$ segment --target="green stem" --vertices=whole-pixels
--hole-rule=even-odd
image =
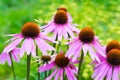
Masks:
[[[27,80],[30,80],[30,66],[31,56],[31,52],[30,55],[27,55]]]
[[[51,52],[51,56],[52,55],[54,54],[54,50]],[[55,48],[56,47],[56,43],[54,43],[53,46]],[[57,41],[58,38],[56,37],[55,41]]]
[[[36,56],[38,56],[38,46],[36,44]],[[38,71],[38,80],[40,80],[40,73]],[[39,61],[38,60],[40,59],[37,59],[38,69],[40,65],[39,66]]]
[[[70,40],[69,41],[70,36],[68,33],[68,35],[68,43]],[[67,47],[67,51],[69,47],[69,46],[68,44]]]
[[[53,55],[55,51],[53,50],[52,49],[51,55]],[[54,43],[53,45],[54,49],[56,47],[56,43]],[[51,73],[51,70],[50,69],[48,75],[52,74]],[[58,39],[58,35],[55,40],[56,42]]]
[[[47,76],[47,71],[43,72],[45,73],[45,79]]]
[[[82,50],[80,59],[78,71],[78,75],[77,80],[81,80],[81,68],[83,60],[84,54],[83,55],[83,50]]]
[[[16,80],[16,74],[15,76],[14,66],[11,53],[10,52],[11,64],[12,70],[14,78],[14,80]]]
[[[59,49],[61,45],[61,42],[59,42],[59,43],[56,50],[58,54],[60,52]]]

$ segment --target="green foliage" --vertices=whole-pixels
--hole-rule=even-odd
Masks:
[[[36,19],[40,17],[44,20],[47,18],[49,21],[56,10],[56,8],[63,6],[67,8],[69,12],[72,15],[74,22],[80,26],[76,26],[80,29],[87,26],[93,28],[96,34],[104,45],[106,45],[108,41],[115,39],[116,40],[120,41],[120,17],[120,0],[77,0],[45,0],[47,1],[43,0],[1,0],[0,3],[0,51],[1,53],[3,49],[5,45],[6,44],[2,44],[9,38],[3,35],[9,34],[20,33],[21,28],[24,23],[30,21],[36,21],[33,19]],[[26,74],[26,56],[20,60],[22,61],[18,63],[14,63],[15,67],[15,71],[17,76],[17,80],[25,80]],[[90,65],[91,60],[90,60],[89,56],[87,56],[84,61],[82,69],[83,73],[83,75],[82,73],[83,79],[81,80],[89,80],[91,79],[92,69],[92,65]],[[6,64],[4,65],[0,65],[0,80],[13,80],[13,76],[11,71],[11,67],[10,67]],[[36,80],[37,78],[37,64],[33,64],[31,67],[31,80]],[[42,25],[44,24],[40,23],[38,24]]]

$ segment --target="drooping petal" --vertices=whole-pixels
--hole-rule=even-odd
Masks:
[[[106,80],[111,80],[112,76],[112,66],[110,66],[110,68],[107,74]]]
[[[36,55],[36,47],[34,41],[32,39],[31,43],[32,47],[31,50],[32,48],[31,53],[34,58]]]
[[[80,56],[80,52],[82,48],[81,44],[78,49],[75,51],[72,61],[74,62],[76,60],[78,60],[76,59]]]
[[[56,49],[54,49],[54,48],[43,40],[42,39],[40,40],[43,45],[43,47],[47,50],[45,51],[49,50],[51,51]]]
[[[85,57],[89,48],[88,44],[84,44],[83,47],[83,51]]]
[[[65,70],[68,80],[74,80],[73,77],[72,77],[70,72],[69,71],[68,67],[66,67]]]
[[[55,77],[56,72],[57,74],[58,68],[56,68],[51,75],[46,78],[45,80],[51,80],[54,75]]]
[[[58,43],[58,42],[51,38],[47,37],[48,36],[41,34],[43,33],[40,33],[40,37],[41,37],[45,40],[50,41],[48,42]]]
[[[23,41],[22,46],[20,49],[20,52],[19,55],[21,59],[24,55],[26,48],[26,43],[27,42]]]
[[[17,48],[13,50],[11,54],[12,54],[13,59],[17,62],[19,62],[20,61],[18,55],[20,51],[20,49],[17,49]]]
[[[96,59],[99,63],[100,61],[100,60],[91,46],[89,46],[89,53],[92,59],[95,60]]]
[[[3,64],[5,63],[7,59],[8,53],[1,53],[0,58],[0,63]]]
[[[94,80],[98,80],[104,72],[106,70],[107,66],[107,64],[104,64],[103,68],[102,66],[99,72],[95,78]]]
[[[64,26],[62,30],[62,34],[66,40],[67,38],[68,40],[68,34]]]
[[[78,34],[79,34],[80,30],[75,27],[78,26],[70,23],[68,25],[71,29],[72,31]]]
[[[55,41],[57,37],[58,39],[58,35],[57,30],[54,30],[53,34],[54,32],[54,36],[52,37]]]
[[[58,79],[61,74],[61,70],[62,70],[61,68],[55,76],[55,79],[53,80],[60,80]]]
[[[67,24],[66,26],[64,26],[69,35],[73,38],[74,38],[74,36],[73,32],[68,26]]]
[[[96,67],[95,65],[96,68],[94,68],[94,72],[92,76],[92,78],[95,78],[96,76],[99,72],[105,63],[105,61],[100,63],[96,64],[98,65],[100,65]]]
[[[77,80],[74,74],[70,68],[68,66],[68,69],[70,73],[70,74],[73,78],[73,80]]]
[[[36,38],[35,40],[38,47],[41,51],[43,54],[47,54],[45,47],[46,48],[41,42],[41,39],[40,38]]]
[[[99,80],[103,80],[104,79],[106,75],[109,70],[110,67],[107,63],[107,66],[105,70],[99,79]]]
[[[63,69],[61,69],[60,78],[60,80],[63,80]]]
[[[114,74],[110,76],[112,76],[112,80],[119,80],[119,69],[118,71],[119,68],[118,67],[114,67],[113,73]]]
[[[7,57],[7,60],[10,67],[11,65],[11,59],[9,54]]]
[[[44,29],[43,28],[44,32],[42,33],[47,34],[51,32],[55,29],[55,26],[53,22],[52,24],[51,24]]]
[[[43,72],[51,69],[55,66],[55,63],[53,62],[49,64],[46,64],[46,66],[40,66],[39,68],[39,72]]]
[[[75,50],[76,49],[81,45],[82,47],[82,44],[78,42],[76,42],[71,46],[70,47],[65,55],[66,57],[70,55],[73,55]]]
[[[19,38],[17,39],[11,43],[6,47],[5,48],[3,51],[3,54],[5,52],[9,53],[11,50],[15,49],[16,46],[21,42],[22,38]]]
[[[29,55],[30,55],[33,45],[33,40],[30,38],[27,39],[27,38],[24,40],[25,44],[25,48],[28,56]]]
[[[21,36],[19,35],[21,34],[12,34],[9,36],[14,36],[14,37],[4,42],[5,43],[7,43],[11,41],[12,42]]]
[[[101,45],[100,47],[100,44],[96,41],[94,41],[93,44],[94,47],[98,53],[104,57],[106,57],[105,52],[105,51]]]

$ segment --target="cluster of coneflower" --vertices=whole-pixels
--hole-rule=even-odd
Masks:
[[[81,68],[83,61],[84,58],[87,54],[87,52],[93,61],[94,66],[93,70],[94,70],[92,77],[95,80],[119,80],[120,68],[120,44],[118,41],[114,40],[108,43],[108,45],[106,46],[101,45],[98,38],[92,29],[88,27],[86,27],[80,30],[76,28],[77,24],[72,24],[72,20],[73,21],[71,16],[68,12],[66,8],[61,7],[57,9],[57,11],[54,16],[53,16],[51,21],[45,25],[40,27],[35,23],[31,22],[28,22],[24,24],[21,30],[21,33],[17,34],[10,34],[6,36],[10,36],[14,37],[10,39],[7,42],[8,44],[4,49],[0,56],[0,63],[3,64],[7,61],[10,66],[12,66],[14,77],[15,80],[16,80],[16,78],[14,70],[13,62],[12,58],[14,61],[19,62],[21,57],[23,57],[26,52],[27,56],[27,80],[31,79],[30,78],[30,72],[31,56],[36,59],[36,61],[38,64],[38,80],[80,80],[81,78],[82,73],[81,72]],[[65,52],[60,48],[62,44],[62,40],[67,40],[69,41],[65,44],[66,46],[66,52]],[[40,78],[40,74],[41,72],[45,73],[45,78],[43,79]],[[54,34],[51,38],[47,36],[50,33]],[[40,52],[41,50],[42,56],[39,56]],[[53,46],[47,43],[53,43]],[[74,65],[78,63],[78,66]]]

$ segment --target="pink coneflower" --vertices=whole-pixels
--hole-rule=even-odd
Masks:
[[[102,46],[98,40],[98,39],[95,35],[92,29],[87,27],[83,29],[82,29],[79,34],[79,36],[74,39],[72,40],[74,41],[67,43],[71,46],[70,47],[67,52],[66,55],[66,56],[71,57],[73,56],[73,61],[77,59],[80,55],[79,52],[83,50],[84,56],[86,56],[87,52],[88,52],[90,56],[93,60],[98,60],[96,61],[100,62],[100,60],[97,55],[96,52],[99,52],[97,53],[103,56],[105,56],[104,51]]]
[[[68,15],[66,14],[68,14],[66,9],[64,10],[61,8],[58,9],[58,10],[51,21],[46,25],[42,27],[44,34],[53,33],[54,35],[53,39],[55,40],[57,38],[60,42],[62,40],[62,36],[64,36],[65,40],[66,39],[70,38],[67,36],[74,37],[74,33],[72,32],[74,32],[78,33],[78,29],[75,27],[76,25],[71,23],[71,19],[69,19]]]
[[[43,54],[46,54],[48,49],[49,50],[51,51],[56,49],[54,49],[54,48],[44,41],[45,40],[49,41],[50,42],[54,42],[55,44],[55,41],[46,36],[41,33],[39,28],[38,25],[32,22],[27,22],[22,28],[21,33],[19,34],[9,35],[12,36],[13,36],[13,38],[9,40],[12,41],[8,46],[7,49],[13,49],[17,46],[22,42],[22,47],[20,49],[20,54],[19,52],[21,58],[24,54],[26,52],[28,56],[30,53],[34,56],[36,56],[36,45],[37,45],[39,49],[40,49]]]
[[[119,74],[120,66],[120,50],[118,49],[112,49],[107,53],[107,57],[103,60],[102,61],[101,63],[97,63],[95,66],[93,75],[92,76],[93,79],[96,80],[104,80],[104,78],[107,80],[119,80],[120,79],[119,76],[120,72]]]
[[[55,61],[51,62],[50,64],[46,64],[46,66],[42,66],[39,68],[39,72],[42,72],[47,71],[51,69],[54,69],[53,73],[45,79],[47,80],[51,80],[54,76],[55,77],[54,80],[60,80],[58,79],[63,80],[63,76],[64,72],[65,72],[68,79],[69,80],[76,80],[75,73],[77,76],[77,71],[75,66],[73,65],[77,62],[72,62],[69,58],[65,57],[64,53],[60,53],[56,56]]]
[[[5,49],[7,48],[7,46],[1,54],[0,57],[0,64],[3,64],[7,61],[10,67],[11,65],[11,58],[15,59],[14,60],[14,61],[19,62],[18,52],[19,53],[20,52],[19,48],[16,48],[10,51]]]

